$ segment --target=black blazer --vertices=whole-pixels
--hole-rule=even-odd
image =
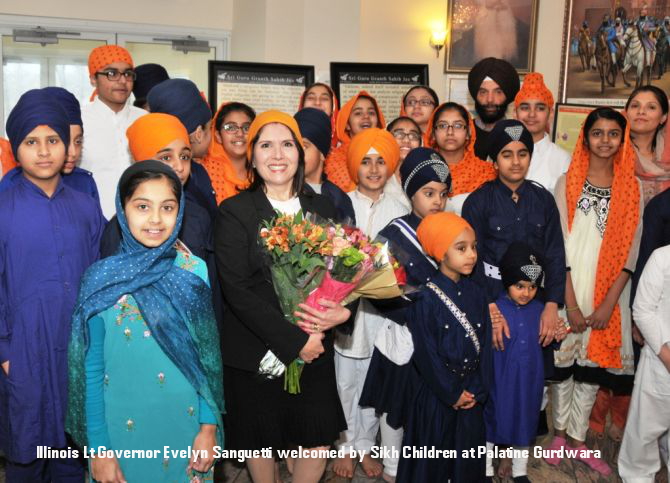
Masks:
[[[263,253],[259,241],[260,222],[274,218],[275,213],[262,188],[254,191],[243,191],[221,203],[215,223],[214,236],[214,247],[219,276],[226,304],[226,312],[222,334],[222,353],[224,365],[253,372],[257,371],[262,358],[269,348],[286,366],[295,359],[308,340],[308,335],[283,317],[275,292],[267,264],[267,256]],[[303,212],[312,212],[328,219],[336,219],[337,213],[331,201],[325,197],[311,192],[306,192],[299,197]]]

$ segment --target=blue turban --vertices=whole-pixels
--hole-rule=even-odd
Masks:
[[[298,124],[300,131],[302,137],[307,139],[318,148],[325,158],[328,155],[331,145],[331,121],[328,115],[324,112],[315,108],[304,108],[293,115]]]
[[[134,70],[137,76],[132,90],[136,100],[145,100],[148,94],[153,87],[162,82],[169,79],[169,76],[166,70],[162,65],[153,63],[138,65]]]
[[[433,181],[446,184],[448,192],[451,187],[451,178],[450,171],[447,164],[443,158],[438,152],[428,148],[422,147],[418,147],[409,152],[400,167],[401,185],[409,199],[420,189],[428,183]]]
[[[186,128],[189,134],[193,133],[200,126],[207,124],[212,118],[212,113],[207,103],[203,98],[197,87],[192,81],[185,79],[168,79],[154,86],[149,92],[147,99],[150,111],[156,113],[163,113],[170,114],[178,118]]]
[[[65,89],[60,87],[47,87],[42,89],[49,94],[55,100],[60,104],[67,113],[70,125],[78,125],[83,127],[83,123],[81,115],[80,103],[72,93]]]
[[[44,89],[34,89],[28,91],[21,96],[15,107],[11,111],[6,124],[6,131],[15,158],[18,159],[17,153],[20,145],[24,140],[37,126],[46,125],[53,129],[59,136],[64,144],[68,147],[70,140],[70,124],[67,113],[63,107]]]

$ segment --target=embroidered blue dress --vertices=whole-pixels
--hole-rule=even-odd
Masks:
[[[172,454],[167,457],[163,454],[164,445],[173,450],[185,450],[191,445],[202,424],[218,424],[210,408],[154,339],[133,296],[124,295],[112,306],[89,320],[90,346],[86,356],[86,405],[89,445],[94,448],[104,446],[109,449],[138,450],[160,450],[160,458],[119,458],[119,464],[127,481],[190,481],[194,475],[186,475],[189,458],[180,458]],[[201,259],[184,251],[178,251],[175,265],[192,272],[207,282],[207,267]],[[203,481],[213,481],[213,469],[207,475],[197,474]]]
[[[493,351],[493,379],[489,399],[485,407],[485,414],[487,441],[502,445],[510,445],[524,447],[532,445],[536,438],[544,385],[544,374],[542,349],[539,342],[540,317],[545,305],[535,299],[525,306],[516,305],[505,293],[495,302],[509,324],[511,338],[505,340],[505,351]]]
[[[0,448],[11,462],[28,463],[36,459],[36,446],[43,445],[59,448],[66,446],[64,423],[67,400],[67,350],[73,310],[81,277],[86,269],[97,259],[99,242],[105,221],[98,203],[90,197],[67,186],[61,180],[51,198],[22,175],[10,188],[0,194],[0,362],[10,361],[9,377],[0,369]]]
[[[472,329],[470,334],[437,294],[427,287],[422,290],[408,311],[408,325],[414,342],[413,369],[410,379],[412,397],[408,407],[403,442],[403,450],[424,447],[457,451],[457,458],[439,458],[401,457],[396,482],[476,482],[485,480],[485,458],[462,458],[462,451],[485,445],[483,406],[487,399],[491,373],[491,328],[484,291],[467,277],[456,283],[438,271],[430,281],[447,296],[466,317]],[[458,400],[464,390],[474,393],[477,403],[473,408],[456,410],[452,407]]]
[[[408,395],[406,390],[408,377],[411,372],[411,364],[406,364],[401,366],[394,364],[375,347],[359,403],[363,407],[374,407],[379,414],[387,413],[387,423],[396,429],[403,426],[405,402]],[[411,213],[393,221],[378,234],[387,239],[395,246],[399,247],[406,257],[402,262],[407,274],[408,284],[415,287],[419,287],[429,281],[437,271],[437,264],[426,256],[416,237],[416,230],[421,220],[417,215]],[[405,312],[408,304],[403,304],[401,308],[376,306],[385,317],[397,323],[405,324]]]

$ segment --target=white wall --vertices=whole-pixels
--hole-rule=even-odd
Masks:
[[[143,23],[219,29],[232,29],[233,15],[233,0],[74,0],[1,0],[0,5],[0,14],[10,14],[122,22]]]

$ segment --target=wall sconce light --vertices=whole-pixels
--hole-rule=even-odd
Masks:
[[[440,51],[444,46],[446,39],[447,35],[447,31],[432,31],[429,43],[431,47],[435,49],[436,53],[436,57],[440,58],[439,57]]]

